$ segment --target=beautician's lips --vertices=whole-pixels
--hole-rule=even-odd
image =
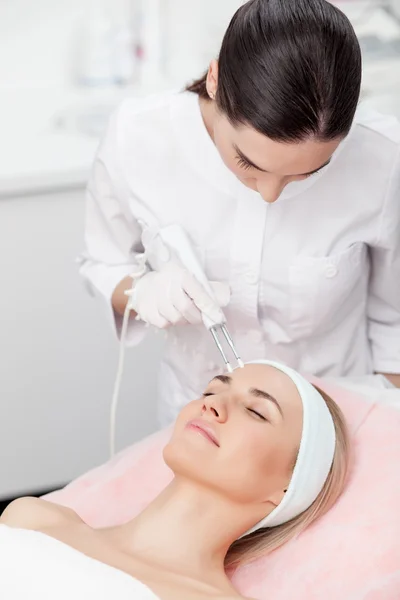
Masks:
[[[219,447],[218,441],[214,431],[211,425],[201,419],[195,419],[188,422],[186,426],[188,428],[196,430],[214,444]]]

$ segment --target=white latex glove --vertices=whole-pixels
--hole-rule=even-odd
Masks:
[[[213,300],[194,276],[182,267],[171,262],[161,271],[152,271],[147,273],[135,282],[130,302],[130,306],[137,314],[140,319],[155,327],[163,329],[173,325],[186,323],[195,324],[202,324],[202,312],[206,315],[216,324],[222,323],[225,318],[220,308],[228,305],[230,298],[230,290],[227,284],[210,281],[217,303]]]

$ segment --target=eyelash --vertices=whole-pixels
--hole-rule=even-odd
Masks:
[[[267,421],[267,419],[262,415],[253,409],[247,408],[248,411],[254,414],[259,418],[264,421]]]
[[[306,179],[315,175],[316,175],[322,171],[322,169],[320,169],[316,171],[315,172],[305,176],[305,180]]]
[[[252,165],[239,156],[236,156],[236,158],[238,166],[242,168],[247,171],[253,168]],[[316,171],[315,172],[308,175],[304,176],[304,180],[318,174],[323,170],[321,169],[320,169]]]
[[[249,408],[246,407],[246,410],[251,413],[252,413],[258,417],[260,419],[264,421],[268,421],[268,419],[253,409]],[[212,393],[205,393],[204,392],[203,397],[209,397],[215,395]]]
[[[244,170],[248,170],[254,167],[251,165],[241,157],[240,156],[236,156],[237,163],[239,167],[243,168]]]

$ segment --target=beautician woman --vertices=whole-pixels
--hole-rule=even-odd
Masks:
[[[178,264],[155,267],[149,258],[146,272],[138,277],[146,248],[159,229],[176,222],[185,229],[215,290],[215,297],[224,310],[232,336],[244,360],[266,357],[281,361],[303,372],[323,376],[356,376],[379,372],[400,388],[400,126],[395,120],[358,108],[361,77],[360,47],[348,19],[326,0],[250,0],[237,11],[225,35],[219,58],[211,63],[207,74],[183,91],[145,99],[127,98],[114,114],[95,161],[87,199],[86,248],[80,272],[110,307],[118,333],[128,297],[123,293],[134,285],[137,320],[131,319],[128,334],[129,344],[139,343],[145,334],[144,322],[167,331],[167,345],[160,378],[160,422],[170,422],[184,403],[198,395],[206,382],[220,370],[221,360],[208,333],[200,323],[200,309],[218,322],[221,310]]]

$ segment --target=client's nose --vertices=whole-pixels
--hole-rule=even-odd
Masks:
[[[223,422],[226,421],[227,415],[227,410],[225,401],[220,397],[213,395],[205,398],[202,410],[203,414],[213,418],[214,419],[219,422]]]

